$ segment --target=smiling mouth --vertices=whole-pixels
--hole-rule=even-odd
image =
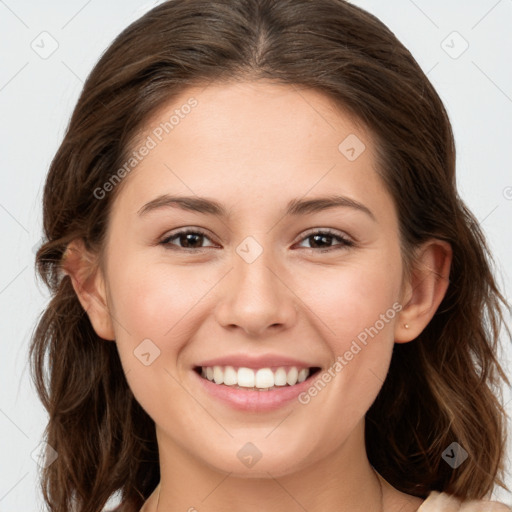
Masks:
[[[245,367],[223,366],[211,366],[207,367],[195,367],[194,370],[202,378],[220,386],[249,391],[269,391],[288,387],[292,387],[305,381],[311,378],[320,371],[319,367],[302,368],[295,366],[253,369]]]

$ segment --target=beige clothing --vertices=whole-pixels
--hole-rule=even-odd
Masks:
[[[417,512],[512,512],[512,507],[495,501],[476,500],[466,501],[462,503],[460,500],[446,493],[440,493],[433,490],[419,508]]]
[[[463,503],[458,499],[446,493],[440,493],[433,490],[418,509],[417,512],[512,512],[512,507],[498,502],[492,501],[478,500],[466,501]],[[154,510],[149,506],[149,499],[139,512],[144,512],[147,510]],[[155,494],[160,485],[158,485],[151,497],[155,499]],[[152,505],[156,508],[156,504]]]

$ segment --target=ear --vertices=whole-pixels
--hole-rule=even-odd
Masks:
[[[68,244],[62,263],[62,269],[70,278],[76,294],[82,306],[88,315],[91,323],[98,336],[106,340],[114,340],[115,338],[111,316],[107,304],[105,282],[97,261],[97,257],[87,250],[82,239],[77,239]]]
[[[395,326],[394,338],[396,343],[405,343],[417,338],[433,317],[446,293],[449,283],[449,277],[453,251],[449,243],[436,239],[431,239],[424,243],[418,250],[412,266],[411,275],[405,283],[402,302],[403,306]]]

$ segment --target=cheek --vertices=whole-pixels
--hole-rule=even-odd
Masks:
[[[190,267],[180,267],[159,262],[151,262],[112,254],[112,261],[121,263],[112,265],[109,274],[110,305],[113,318],[119,355],[129,386],[138,402],[157,423],[176,419],[178,413],[183,415],[183,410],[190,399],[176,379],[180,355],[193,335],[198,303],[213,285]],[[171,408],[162,408],[162,397],[172,397],[175,406]]]
[[[311,276],[297,274],[297,284],[303,281],[301,296],[307,305],[321,321],[319,325],[336,354],[344,353],[349,348],[352,340],[376,324],[379,331],[379,339],[388,338],[392,333],[401,282],[401,267],[399,255],[391,254],[387,257],[381,252],[378,259],[364,258],[341,266],[325,268],[315,273],[313,282]]]
[[[140,338],[150,338],[159,343],[163,340],[176,337],[175,332],[180,331],[186,323],[187,316],[202,296],[206,294],[211,285],[190,268],[157,262],[141,261],[139,265],[135,259],[132,263],[125,259],[121,265],[110,274],[109,282],[111,291],[112,301],[111,308],[113,313],[125,329],[119,329],[120,338],[125,338],[127,330],[134,341]]]
[[[151,339],[163,353],[177,354],[193,333],[188,332],[200,320],[196,317],[207,315],[205,298],[222,275],[221,269],[214,270],[210,268],[204,272],[199,271],[197,266],[171,265],[163,259],[151,263],[126,249],[122,254],[111,254],[111,261],[123,264],[113,264],[109,272],[109,283],[112,299],[111,310],[115,318],[116,338],[123,349],[132,351],[145,339]],[[329,266],[302,265],[295,267],[286,279],[303,304],[301,321],[316,322],[333,353],[341,354],[350,348],[351,341],[379,322],[380,339],[392,330],[393,322],[386,322],[382,328],[379,320],[392,306],[398,296],[401,272],[400,257],[394,250],[383,251],[381,247],[378,251],[368,252],[361,257],[348,258],[346,263]],[[287,300],[297,300],[294,296]]]
[[[114,322],[114,327],[119,355],[130,385],[135,395],[142,404],[147,404],[151,397],[158,395],[158,389],[169,376],[167,372],[174,374],[181,352],[193,334],[191,318],[198,309],[194,309],[201,297],[206,294],[211,285],[198,277],[191,268],[174,266],[137,257],[137,253],[126,250],[123,257],[119,254],[110,254],[112,263],[109,269],[109,305]]]
[[[401,267],[399,255],[390,254],[386,259],[381,251],[378,260],[362,259],[353,264],[331,269],[325,275],[317,274],[314,288],[310,285],[305,302],[320,320],[316,324],[331,355],[332,366],[323,372],[325,385],[331,392],[324,392],[320,385],[304,398],[304,402],[311,400],[317,401],[317,405],[330,416],[329,423],[338,427],[340,432],[345,432],[347,418],[351,418],[354,422],[363,416],[379,392],[387,373],[394,343],[393,332],[396,319],[401,307],[398,301],[401,279]],[[340,416],[340,409],[345,412]]]

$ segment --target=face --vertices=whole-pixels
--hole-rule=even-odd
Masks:
[[[160,447],[212,467],[241,476],[282,475],[310,466],[325,457],[335,457],[362,449],[364,415],[379,392],[389,366],[402,291],[402,268],[396,210],[376,169],[373,142],[369,134],[319,92],[263,82],[190,88],[163,108],[150,120],[132,150],[147,153],[124,180],[112,208],[105,247],[103,272],[118,350],[129,384],[137,400],[155,422]],[[319,199],[337,199],[337,205]]]

